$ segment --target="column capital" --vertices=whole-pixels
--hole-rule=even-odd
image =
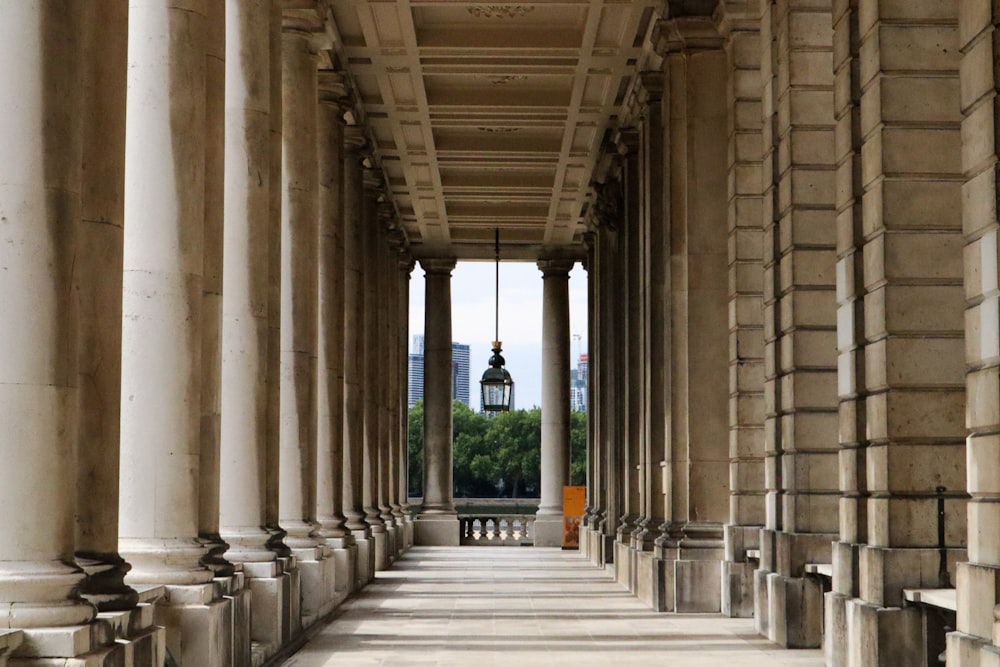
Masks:
[[[638,78],[639,87],[637,91],[641,102],[646,105],[656,102],[662,99],[665,83],[665,77],[663,72],[658,70],[649,70],[639,73]]]
[[[319,70],[318,75],[318,101],[321,103],[334,105],[345,111],[351,106],[349,82],[345,73],[337,70]]]
[[[347,125],[344,129],[344,145],[346,150],[354,153],[360,156],[364,153],[368,146],[368,139],[362,127],[358,125]]]
[[[446,274],[450,276],[456,265],[456,258],[452,257],[445,257],[441,258],[423,258],[419,260],[421,266],[427,274]]]
[[[563,276],[567,276],[572,269],[576,262],[574,259],[566,258],[547,258],[537,260],[537,267],[543,274],[543,278]]]
[[[715,50],[721,48],[723,44],[723,40],[713,19],[710,14],[685,14],[680,16],[662,19],[656,22],[652,32],[651,40],[658,55],[665,56],[669,54],[700,50]]]
[[[634,127],[620,129],[615,137],[615,142],[619,155],[637,155],[639,148],[639,141],[640,137],[638,129]]]

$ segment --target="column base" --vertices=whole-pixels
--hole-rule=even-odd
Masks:
[[[243,570],[248,579],[247,585],[252,597],[252,610],[250,628],[250,637],[255,655],[259,654],[266,660],[273,656],[291,635],[291,608],[290,599],[291,577],[284,571],[280,561],[255,563],[243,563]]]
[[[232,667],[252,667],[251,636],[251,593],[246,584],[246,578],[244,572],[238,571],[230,577],[216,579],[217,583],[223,588],[223,598],[231,601],[232,609],[232,624],[230,633],[231,643],[230,654],[232,658]]]
[[[635,556],[635,588],[633,592],[641,602],[653,610],[660,612],[672,610],[674,606],[672,594],[674,587],[665,585],[665,577],[661,569],[661,562],[652,551],[636,551]],[[671,594],[669,600],[666,595],[668,590]]]
[[[533,525],[533,543],[535,547],[561,547],[563,542],[563,535],[564,523],[561,515],[544,515],[540,516],[536,515]]]
[[[1000,667],[1000,649],[989,640],[959,632],[952,632],[947,635],[947,665],[958,667]]]
[[[731,618],[752,618],[754,614],[753,587],[753,573],[757,567],[758,561],[748,561],[747,550],[759,548],[761,526],[726,525],[724,529],[724,538],[725,560],[722,566],[722,613]]]
[[[307,628],[327,615],[333,609],[335,585],[335,562],[331,557],[332,553],[327,545],[306,549],[293,549],[300,573],[301,606],[300,610],[302,627]]]
[[[417,516],[414,522],[414,544],[418,546],[460,546],[460,525],[457,514],[422,514]]]
[[[590,529],[581,522],[578,534],[578,550],[580,554],[584,559],[589,561],[590,557]]]
[[[354,572],[356,567],[357,553],[357,547],[352,536],[347,535],[342,537],[328,538],[327,544],[331,549],[335,566],[334,589],[339,602],[354,590]]]
[[[848,652],[849,638],[847,604],[852,598],[846,595],[835,592],[829,592],[824,595],[824,621],[823,648],[826,667],[848,667]]]
[[[619,540],[616,540],[614,547],[615,552],[614,559],[616,566],[615,576],[618,583],[632,592],[635,592],[632,585],[633,573],[633,559],[632,548]]]
[[[218,587],[214,584],[172,585],[165,586],[166,593],[165,602],[156,605],[155,621],[166,628],[167,660],[172,660],[179,667],[204,667],[208,665],[229,665],[231,660],[232,602],[217,595]]]
[[[374,560],[373,571],[375,572],[385,570],[388,566],[389,562],[388,558],[389,550],[389,534],[386,526],[381,525],[373,527],[372,532]]]
[[[374,577],[374,543],[370,532],[366,529],[351,532],[354,539],[357,550],[357,556],[355,561],[354,582],[354,591],[362,590]]]
[[[786,648],[818,648],[822,646],[823,632],[823,590],[821,582],[816,577],[788,577],[773,572],[765,574],[766,578],[764,583],[769,622],[767,636],[770,640]]]
[[[902,665],[927,665],[921,627],[921,612],[916,608],[884,608],[855,598],[846,602],[847,630],[847,666],[852,667],[898,667]]]

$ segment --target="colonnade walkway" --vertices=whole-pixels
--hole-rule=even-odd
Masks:
[[[757,635],[750,619],[731,619],[716,615],[674,615],[652,613],[606,572],[588,563],[576,553],[552,549],[501,547],[414,547],[389,569],[378,573],[375,581],[340,607],[332,622],[316,632],[302,650],[284,663],[284,667],[437,666],[488,667],[668,665],[672,667],[822,667],[821,650],[784,650]]]

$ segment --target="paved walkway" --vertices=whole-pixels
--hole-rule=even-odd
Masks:
[[[754,634],[751,620],[734,620],[715,615],[653,614],[606,574],[583,560],[577,553],[558,550],[508,547],[414,548],[362,592],[344,604],[333,622],[318,632],[303,649],[285,663],[285,667],[428,666],[483,667],[639,666],[700,667],[823,667],[821,651],[785,651]]]

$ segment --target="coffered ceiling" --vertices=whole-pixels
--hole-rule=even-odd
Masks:
[[[583,216],[590,197],[588,186],[607,131],[614,128],[642,59],[642,46],[659,0],[545,0],[483,3],[458,0],[335,0],[331,3],[336,53],[350,74],[414,255],[418,257],[453,255],[460,258],[493,258],[494,227],[500,227],[504,258],[532,259],[549,250],[580,248]]]

